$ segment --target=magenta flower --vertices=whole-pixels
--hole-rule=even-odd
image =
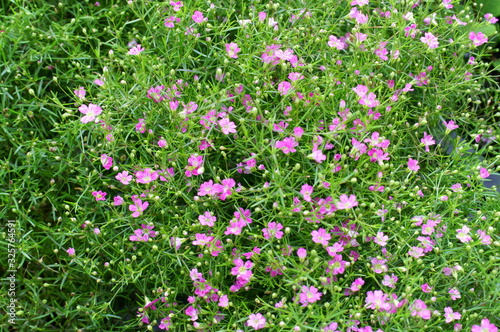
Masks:
[[[473,42],[474,46],[479,46],[483,44],[488,42],[488,39],[484,33],[480,32],[475,32],[471,31],[469,34],[469,39]]]
[[[313,192],[314,188],[311,186],[307,184],[303,184],[301,188],[300,194],[303,195],[303,199],[308,202],[311,202],[311,196],[310,196]]]
[[[317,288],[313,286],[308,287],[304,285],[301,289],[301,293],[299,295],[299,302],[303,305],[301,306],[306,306],[310,303],[314,303],[319,300],[323,294],[323,293],[319,292]]]
[[[203,22],[207,18],[204,18],[203,13],[199,11],[195,11],[193,15],[192,14],[192,18],[194,22],[199,24]]]
[[[159,85],[161,86],[151,87],[147,92],[147,98],[151,99],[154,101],[152,102],[158,103],[164,100],[165,98],[162,94],[164,87],[165,89],[164,85]]]
[[[178,11],[183,7],[183,2],[181,1],[173,2],[175,1],[170,1],[170,5],[174,8],[172,9],[177,12]]]
[[[91,194],[95,197],[96,201],[104,201],[107,199],[105,198],[107,194],[106,192],[99,191],[95,191]]]
[[[370,309],[381,311],[386,311],[391,309],[391,305],[387,302],[388,296],[380,290],[377,290],[373,291],[368,291],[367,294],[365,301],[365,307],[369,308]]]
[[[269,239],[267,240],[275,238],[277,239],[281,239],[284,233],[280,230],[284,228],[283,227],[281,223],[271,222],[270,221],[267,228],[262,229],[263,234],[264,238]]]
[[[99,79],[95,79],[94,82],[95,84],[99,86],[103,86],[105,84],[103,80]]]
[[[156,171],[154,171],[150,168],[146,168],[141,171],[137,171],[135,174],[136,178],[136,182],[139,183],[146,184],[158,179],[159,175]]]
[[[102,154],[100,158],[102,165],[106,170],[108,170],[112,167],[113,163],[113,161],[112,157],[111,157],[106,154]]]
[[[342,50],[347,49],[348,45],[345,41],[345,38],[342,37],[340,38],[335,37],[337,36],[331,35],[330,34],[328,43],[327,43],[329,47],[334,47],[338,50]]]
[[[219,298],[218,306],[223,307],[227,307],[229,306],[229,302],[228,295],[224,295]]]
[[[242,50],[238,47],[237,43],[231,42],[233,43],[225,44],[226,50],[227,53],[230,58],[234,58],[234,59],[238,58],[237,52],[238,53]]]
[[[420,166],[418,164],[418,160],[415,160],[411,158],[409,158],[407,165],[409,170],[416,172],[420,169]]]
[[[311,232],[312,237],[312,241],[316,243],[320,244],[324,246],[328,246],[328,242],[331,238],[331,236],[324,228],[320,228],[317,230],[315,230]]]
[[[485,20],[489,22],[490,24],[494,24],[498,22],[498,19],[493,15],[494,14],[488,13],[484,15]]]
[[[246,272],[252,270],[253,265],[252,261],[248,260],[244,263],[242,259],[236,259],[232,262],[236,265],[231,270],[231,274],[237,276],[244,275],[248,273]]]
[[[461,314],[458,312],[453,312],[453,310],[451,307],[448,307],[444,308],[446,323],[449,323],[455,320],[457,320],[461,319]]]
[[[212,179],[208,181],[201,184],[198,192],[198,196],[203,196],[208,195],[212,196],[217,194],[221,192],[222,188],[223,187],[219,184],[214,184]]]
[[[349,209],[357,206],[358,204],[358,202],[356,200],[356,196],[354,195],[350,195],[349,197],[345,194],[343,194],[339,197],[340,201],[341,202],[337,202],[336,205],[337,209],[341,210],[345,209]]]
[[[439,45],[438,39],[431,33],[425,33],[424,37],[421,37],[420,40],[424,43],[428,45],[429,49],[434,49],[438,47]]]
[[[428,133],[424,132],[424,136],[421,140],[421,142],[425,147],[426,152],[429,152],[429,146],[434,145],[435,145],[436,142],[434,141],[432,136],[427,134]]]
[[[450,288],[448,292],[449,292],[451,299],[455,301],[456,300],[460,298],[461,298],[460,291],[458,289],[454,288]]]
[[[422,284],[421,287],[422,291],[426,293],[430,293],[432,291],[432,287],[431,287],[426,283],[424,284]]]
[[[119,173],[114,177],[118,180],[122,183],[122,184],[127,185],[131,182],[133,178],[131,174],[130,176],[128,171],[123,171]]]
[[[138,45],[131,48],[127,54],[132,55],[137,55],[144,51],[145,49],[141,47],[141,46],[139,43]]]
[[[82,117],[80,121],[85,124],[89,122],[93,121],[97,124],[98,120],[97,116],[101,114],[102,113],[102,109],[97,105],[91,103],[87,106],[88,105],[82,105],[79,107],[79,111],[84,114],[86,115]]]
[[[307,256],[307,250],[303,248],[299,248],[298,250],[297,248],[297,255],[301,261],[305,259]]]
[[[214,226],[214,222],[218,219],[213,215],[213,213],[209,211],[206,211],[203,215],[199,215],[198,218],[199,221],[201,225],[204,225],[209,227],[213,227]]]
[[[498,327],[495,325],[490,323],[489,319],[485,318],[481,320],[481,326],[475,325],[472,326],[471,332],[498,332]]]
[[[296,152],[296,148],[295,150],[294,148],[299,145],[295,140],[295,138],[293,137],[287,137],[282,141],[277,141],[275,146],[277,147],[275,148],[281,149],[285,155],[286,154]]]
[[[75,249],[73,248],[69,248],[65,251],[67,252],[69,256],[75,256]]]
[[[145,119],[139,119],[139,121],[135,126],[135,130],[141,133],[145,133],[146,129],[146,126]]]
[[[174,28],[176,21],[178,24],[181,20],[179,18],[172,16],[167,18],[164,21],[164,26],[168,28]]]
[[[155,227],[153,225],[149,226],[144,224],[141,224],[141,229],[138,229],[134,231],[134,235],[131,235],[129,238],[130,241],[147,242],[151,236],[152,239],[153,238],[157,236],[157,232],[151,230]]]
[[[114,201],[113,205],[116,206],[122,205],[124,203],[124,199],[120,196],[116,196],[112,199],[114,199]]]
[[[142,215],[143,211],[149,206],[149,203],[148,202],[144,202],[140,199],[136,199],[133,205],[129,205],[129,210],[133,212],[132,217],[136,218]]]
[[[291,88],[292,87],[290,83],[286,81],[285,81],[278,83],[278,91],[282,96],[287,94]]]
[[[480,177],[484,179],[484,178],[488,178],[490,175],[490,174],[486,168],[480,168],[480,172],[479,173]]]
[[[258,313],[256,314],[250,314],[246,323],[247,326],[252,327],[256,330],[262,329],[266,327],[266,319],[262,314]]]
[[[443,124],[447,127],[446,132],[449,132],[459,127],[459,126],[455,124],[453,120],[451,120],[447,123],[446,121],[443,121]]]

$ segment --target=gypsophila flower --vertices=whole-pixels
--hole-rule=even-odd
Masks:
[[[438,47],[439,45],[438,39],[431,33],[426,32],[424,36],[420,38],[421,41],[426,44],[429,48],[430,49],[434,49]]]
[[[258,313],[256,314],[250,314],[246,323],[247,326],[252,327],[256,330],[258,330],[262,329],[266,327],[266,319],[262,314]]]
[[[481,325],[473,325],[471,329],[471,332],[498,332],[498,327],[490,322],[489,319],[485,318],[481,320]]]
[[[127,54],[132,55],[137,55],[144,51],[145,50],[139,43],[138,45],[131,48]]]
[[[82,117],[80,121],[85,124],[92,121],[96,123],[98,122],[98,115],[102,114],[102,109],[97,105],[91,103],[87,106],[88,105],[82,105],[79,107],[79,111],[85,115],[85,116]]]

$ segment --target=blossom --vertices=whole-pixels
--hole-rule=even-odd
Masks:
[[[307,256],[307,250],[303,248],[298,248],[296,252],[296,253],[300,260],[304,260]]]
[[[290,83],[286,81],[283,81],[278,84],[278,93],[279,91],[281,96],[282,94],[282,96],[287,94],[291,88],[292,87]]]
[[[420,166],[418,164],[418,160],[415,160],[411,158],[409,158],[407,165],[409,170],[417,172],[420,168]]]
[[[301,291],[299,295],[299,300],[302,305],[302,306],[306,306],[310,303],[313,303],[319,300],[323,294],[323,293],[319,292],[317,288],[313,286],[308,287],[306,286],[302,286]]]
[[[282,141],[277,141],[275,146],[277,147],[275,148],[281,149],[285,155],[286,154],[296,152],[296,148],[295,150],[294,148],[299,145],[295,140],[295,138],[293,137],[287,137]]]
[[[453,120],[451,120],[447,123],[446,121],[443,121],[443,123],[446,127],[446,131],[447,133],[459,127],[459,126],[455,124]]]
[[[246,325],[252,327],[256,330],[258,330],[266,327],[266,319],[262,314],[258,313],[256,314],[250,314],[246,323]]]
[[[337,209],[341,210],[344,209],[349,209],[357,206],[358,204],[358,202],[356,200],[356,196],[354,195],[350,195],[349,197],[345,194],[343,194],[339,196],[340,202],[337,202],[336,205]]]
[[[144,202],[140,199],[136,199],[133,205],[129,205],[129,210],[133,212],[131,216],[135,218],[139,217],[143,212],[149,205],[149,203],[148,202]]]
[[[484,179],[485,178],[489,177],[490,175],[490,174],[486,168],[480,168],[480,172],[479,173],[480,177]]]
[[[106,154],[102,154],[100,158],[102,165],[106,170],[108,170],[112,167],[113,163],[113,161],[112,157],[111,157]]]
[[[329,47],[334,47],[338,49],[336,50],[342,50],[347,49],[348,45],[345,41],[345,38],[338,38],[335,36],[330,34],[328,43],[327,43]]]
[[[425,33],[424,37],[421,37],[420,40],[424,43],[428,45],[429,49],[433,49],[438,47],[439,45],[438,39],[431,33]]]
[[[80,121],[85,124],[89,122],[93,121],[97,123],[99,119],[96,117],[102,113],[102,109],[97,105],[91,103],[87,106],[88,105],[82,105],[79,107],[79,111],[84,114],[86,115],[82,117]]]
[[[331,236],[324,228],[320,228],[317,230],[315,230],[311,232],[312,237],[312,241],[316,243],[321,244],[325,246],[328,246],[328,242],[331,238]]]
[[[498,20],[493,14],[489,13],[488,13],[484,15],[485,20],[492,24],[494,24],[498,22]]]
[[[241,50],[238,46],[238,44],[233,42],[225,45],[227,54],[230,58],[234,58],[234,59],[238,58],[237,52],[238,54]]]
[[[67,252],[69,256],[75,256],[75,249],[73,248],[69,248],[65,251]]]
[[[96,201],[103,201],[107,199],[105,198],[107,194],[106,192],[98,191],[91,192],[93,193],[91,194],[95,197]]]
[[[458,289],[454,288],[450,288],[448,292],[449,293],[452,300],[457,300],[455,299],[461,298],[460,291]]]
[[[152,238],[157,236],[157,232],[151,230],[155,227],[154,226],[150,226],[143,224],[141,224],[141,228],[134,231],[134,235],[131,235],[129,238],[130,241],[144,242],[148,241],[150,237]]]
[[[431,315],[431,311],[427,308],[427,306],[424,301],[418,299],[414,301],[412,305],[410,305],[410,310],[412,310],[411,315],[412,316],[418,316],[422,318],[427,320],[430,319]]]
[[[391,307],[389,303],[386,302],[388,298],[388,295],[387,295],[380,290],[376,290],[374,291],[368,291],[367,294],[365,301],[365,307],[369,308],[370,309],[382,311],[385,310],[390,310]]]
[[[118,180],[122,183],[122,184],[127,185],[131,182],[133,178],[131,174],[130,176],[128,171],[123,171],[119,173],[114,177]]]
[[[172,16],[167,18],[164,21],[164,26],[168,28],[174,28],[175,26],[175,22],[179,23],[181,21],[180,18],[179,18]]]
[[[170,1],[170,5],[174,8],[172,9],[177,12],[178,11],[183,7],[183,2],[181,1],[173,2],[175,1]]]
[[[484,33],[480,32],[475,32],[471,31],[469,34],[469,39],[473,42],[474,46],[479,46],[483,44],[488,42],[488,39]]]
[[[113,198],[114,202],[113,205],[118,206],[123,204],[124,202],[123,198],[120,196],[116,196]]]
[[[204,18],[203,13],[199,11],[194,11],[192,18],[194,22],[199,24],[203,22],[207,18]]]
[[[146,168],[141,171],[137,171],[135,174],[136,178],[136,182],[139,183],[146,184],[151,182],[155,180],[159,177],[159,174],[155,171],[150,168]]]
[[[374,240],[374,242],[381,246],[386,246],[387,244],[388,239],[389,239],[387,235],[383,235],[385,234],[382,232],[378,232]]]
[[[422,284],[421,287],[422,291],[426,293],[430,293],[432,291],[432,287],[431,287],[426,283],[424,284]]]
[[[138,45],[131,48],[127,54],[132,55],[137,55],[144,51],[145,49],[141,47],[141,46],[139,43]]]
[[[384,277],[384,281],[383,279],[382,284],[386,286],[391,288],[395,288],[396,287],[395,285],[399,278],[393,274],[391,275],[393,276],[385,275]]]
[[[424,136],[421,140],[421,143],[425,146],[426,152],[428,152],[430,151],[429,148],[430,145],[435,145],[436,142],[434,141],[432,136],[427,134],[428,133],[424,132]]]
[[[218,121],[219,126],[220,124],[221,130],[225,135],[227,135],[231,133],[236,133],[236,127],[235,123],[229,120],[229,118],[224,118]]]
[[[456,231],[457,233],[456,237],[463,243],[467,243],[471,241],[472,241],[472,237],[469,235],[470,229],[470,228],[464,225],[461,229],[459,229]]]
[[[485,318],[481,320],[481,326],[475,325],[472,326],[471,332],[498,332],[498,327],[493,324],[490,323],[489,319]]]
[[[301,188],[300,194],[303,195],[303,199],[308,202],[311,202],[311,196],[310,196],[313,192],[314,188],[311,186],[307,184],[303,184]]]
[[[78,89],[74,90],[74,94],[79,98],[83,100],[85,99],[86,91],[84,87],[79,87]]]
[[[275,238],[277,239],[281,239],[284,233],[280,230],[283,229],[283,225],[281,223],[271,222],[270,222],[267,227],[267,228],[262,229],[263,234],[264,238],[269,239]]]
[[[453,321],[453,320],[457,320],[461,319],[461,314],[458,312],[453,312],[453,310],[451,307],[447,307],[445,308],[444,308],[446,323],[449,323]]]
[[[214,222],[218,219],[213,215],[213,213],[209,211],[204,211],[206,212],[202,215],[200,215],[199,214],[198,219],[201,225],[204,225],[209,227],[213,227],[214,226]]]

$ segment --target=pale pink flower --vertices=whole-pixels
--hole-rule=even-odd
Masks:
[[[481,326],[475,325],[472,326],[471,332],[498,332],[498,327],[490,322],[489,319],[485,318],[481,320]]]
[[[103,86],[105,84],[103,80],[99,79],[95,79],[94,81],[94,85],[95,84],[99,86]]]
[[[431,287],[426,283],[424,284],[422,284],[421,287],[422,291],[426,293],[430,293],[432,291],[432,287]]]
[[[221,307],[227,307],[229,306],[229,302],[228,295],[224,295],[219,298],[218,306],[219,305]]]
[[[451,120],[447,123],[446,121],[443,121],[443,123],[446,127],[447,128],[446,132],[449,132],[459,127],[459,126],[455,124],[453,120]]]
[[[490,175],[490,174],[486,168],[480,168],[480,172],[479,173],[480,177],[484,179],[484,178],[488,178]]]
[[[300,260],[304,260],[307,256],[307,250],[303,248],[298,248],[296,252],[298,257],[299,257]]]
[[[231,133],[236,133],[236,127],[235,123],[229,120],[229,118],[224,118],[218,121],[219,126],[220,124],[221,130],[225,135],[227,135]]]
[[[480,32],[475,32],[471,31],[469,34],[469,39],[473,42],[474,46],[479,46],[488,42],[488,39],[484,33]]]
[[[319,292],[317,288],[313,286],[308,287],[304,285],[301,289],[301,293],[299,295],[299,300],[302,305],[302,306],[306,306],[310,303],[314,303],[319,300],[320,300],[323,293]]]
[[[420,168],[420,166],[418,164],[418,160],[415,160],[411,158],[409,158],[407,165],[408,165],[408,169],[410,169],[412,171],[417,172]]]
[[[96,117],[102,113],[102,109],[97,105],[91,103],[87,106],[88,105],[82,105],[79,107],[79,111],[86,115],[81,118],[81,122],[85,124],[89,122],[93,121],[97,123],[99,119]]]
[[[85,99],[86,91],[84,87],[79,87],[78,89],[74,90],[74,94],[79,98],[83,100]]]
[[[266,327],[266,319],[262,314],[258,313],[256,314],[250,314],[246,323],[247,326],[252,327],[256,330],[262,329]]]
[[[116,206],[122,205],[124,203],[124,199],[120,196],[119,197],[118,195],[113,198],[114,202],[113,204]]]
[[[145,50],[139,43],[138,45],[131,48],[127,54],[132,55],[137,55],[144,51]]]
[[[311,232],[312,237],[312,241],[316,243],[321,244],[324,246],[328,246],[328,242],[331,238],[331,236],[324,228],[320,228],[317,230],[315,230]]]
[[[284,228],[283,227],[281,223],[271,222],[270,222],[267,227],[267,228],[262,229],[263,234],[264,238],[268,239],[268,240],[273,238],[280,239],[281,239],[284,233],[280,230]]]
[[[379,290],[374,290],[376,291],[368,291],[367,294],[365,301],[365,307],[375,310],[384,311],[390,310],[391,306],[390,305],[387,301],[388,297],[388,295],[384,294],[383,291]]]
[[[199,221],[201,225],[204,225],[209,227],[213,227],[214,226],[214,222],[218,219],[213,215],[213,213],[209,211],[206,211],[203,215],[199,215],[198,218]]]
[[[389,239],[387,235],[383,235],[385,234],[382,232],[378,232],[374,240],[374,242],[381,246],[386,246],[387,244],[388,239]]]
[[[424,37],[421,37],[420,40],[424,43],[428,45],[429,49],[434,49],[438,47],[439,45],[438,39],[431,33],[425,33]]]
[[[339,196],[340,202],[337,202],[336,205],[337,209],[341,210],[345,209],[349,209],[358,206],[358,202],[356,200],[356,196],[354,195],[350,195],[349,197],[345,194],[343,194]]]
[[[307,184],[303,184],[301,188],[300,194],[303,195],[303,199],[308,202],[311,202],[311,196],[310,196],[313,192],[314,188],[311,186]]]
[[[470,228],[464,225],[461,229],[459,229],[456,231],[457,233],[456,237],[463,243],[467,243],[471,241],[472,241],[472,237],[469,235],[470,229]]]
[[[451,299],[454,300],[461,298],[460,291],[458,289],[454,288],[450,288],[448,292],[449,292]]]
[[[412,310],[411,315],[412,316],[418,316],[422,318],[427,320],[431,318],[431,312],[428,308],[427,310],[427,305],[421,300],[418,299],[414,301],[412,305],[410,305],[410,310]]]
[[[286,81],[284,81],[278,84],[278,93],[279,91],[281,96],[282,94],[282,96],[287,94],[291,88],[292,87],[290,83]]]
[[[234,58],[234,59],[238,58],[237,52],[238,53],[242,50],[238,47],[237,43],[232,42],[232,43],[227,44],[225,45],[227,54],[230,58]]]
[[[150,205],[148,204],[150,203],[146,202],[141,201],[143,200],[137,199],[134,201],[134,205],[129,205],[129,210],[133,212],[131,216],[135,218],[136,218],[142,215],[143,211]]]
[[[178,11],[183,7],[183,2],[181,1],[173,2],[175,1],[170,1],[170,5],[174,8],[172,9],[177,12]]]
[[[131,182],[133,178],[131,174],[130,176],[128,171],[123,171],[119,173],[114,177],[118,180],[122,183],[122,184],[127,185]]]
[[[107,193],[105,192],[99,191],[95,191],[91,193],[94,196],[96,201],[105,201]]]
[[[150,168],[146,168],[141,171],[137,171],[135,174],[136,178],[136,182],[139,183],[146,184],[151,182],[155,180],[159,177],[159,174],[155,171]]]
[[[282,141],[277,141],[275,146],[277,147],[275,148],[281,149],[285,155],[286,154],[296,152],[296,148],[295,150],[294,148],[299,145],[295,140],[295,138],[293,137],[287,137]]]
[[[450,307],[446,307],[444,308],[445,316],[446,323],[449,323],[455,320],[457,320],[461,319],[461,314],[458,312],[453,312],[453,309]]]
[[[429,146],[434,145],[436,143],[431,135],[429,135],[425,132],[424,131],[424,136],[421,140],[421,142],[425,147],[426,152],[429,152]]]
[[[492,24],[494,24],[498,22],[498,20],[493,14],[489,13],[488,13],[484,15],[485,20]]]

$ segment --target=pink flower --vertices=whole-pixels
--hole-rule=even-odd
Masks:
[[[224,295],[219,298],[218,306],[219,305],[221,307],[227,307],[229,306],[229,302],[228,295]]]
[[[218,121],[219,126],[220,124],[221,130],[225,135],[227,135],[231,133],[236,133],[236,127],[235,123],[229,120],[229,118],[224,118]]]
[[[446,121],[443,121],[443,123],[446,127],[447,128],[446,132],[449,132],[459,127],[459,126],[455,124],[453,120],[450,120],[447,124]]]
[[[128,171],[124,171],[119,173],[114,177],[118,180],[122,183],[122,184],[127,185],[131,182],[133,178],[131,174],[130,176]]]
[[[75,249],[73,248],[69,248],[65,251],[67,252],[69,256],[75,256]]]
[[[104,201],[107,199],[105,198],[107,194],[106,192],[99,191],[95,191],[91,194],[95,197],[96,201]]]
[[[348,45],[345,41],[345,38],[338,38],[335,36],[330,34],[328,43],[327,43],[329,47],[334,47],[338,50],[342,50],[347,49]]]
[[[428,152],[430,151],[429,148],[430,145],[435,145],[435,141],[434,141],[432,136],[427,134],[428,133],[424,132],[424,137],[421,139],[421,143],[425,146],[426,152]]]
[[[266,319],[262,314],[258,313],[256,314],[250,314],[246,323],[247,326],[252,327],[256,330],[262,329],[265,328],[266,324]]]
[[[422,285],[421,286],[422,291],[426,293],[430,293],[432,291],[432,287],[431,287],[426,283]]]
[[[494,14],[488,13],[484,15],[485,20],[492,24],[494,24],[498,22],[498,19],[497,18],[492,15]]]
[[[151,182],[155,180],[159,177],[159,174],[155,171],[154,171],[150,168],[146,168],[141,171],[137,171],[135,174],[136,178],[136,182],[139,183],[146,184]]]
[[[298,248],[296,252],[298,257],[299,257],[300,260],[304,260],[307,256],[307,250],[303,248]]]
[[[471,332],[498,332],[498,327],[493,324],[490,323],[489,319],[485,318],[481,320],[481,326],[475,325],[472,326]]]
[[[374,290],[376,291],[368,291],[367,294],[365,301],[365,307],[375,310],[384,311],[390,310],[391,306],[390,305],[387,301],[388,297],[388,295],[384,294],[383,291],[379,290]]]
[[[93,121],[97,123],[99,119],[96,117],[102,113],[102,109],[97,105],[91,103],[87,106],[88,105],[82,105],[79,107],[79,111],[86,115],[81,118],[81,122],[85,124],[89,122]]]
[[[270,222],[267,227],[267,228],[262,229],[263,234],[264,238],[268,239],[268,240],[273,238],[280,239],[281,239],[284,233],[280,230],[284,228],[283,227],[281,223],[271,222]]]
[[[142,215],[143,211],[149,206],[149,203],[147,202],[142,202],[142,200],[138,199],[137,198],[134,202],[134,205],[129,205],[129,210],[133,212],[132,217],[136,218]]]
[[[391,275],[393,276],[385,275],[384,277],[384,281],[383,279],[382,284],[386,286],[391,288],[395,288],[396,287],[395,285],[399,278],[393,274]]]
[[[331,236],[324,228],[320,228],[317,230],[315,230],[311,232],[312,237],[312,241],[316,243],[321,244],[324,246],[328,246],[328,242],[331,238]]]
[[[138,45],[131,48],[127,54],[132,55],[137,55],[144,51],[145,49],[141,47],[141,46],[139,43]]]
[[[195,11],[193,15],[192,14],[192,18],[194,22],[199,24],[203,22],[207,18],[204,18],[203,13],[199,11]]]
[[[420,168],[420,166],[418,166],[418,160],[415,160],[411,158],[409,158],[407,165],[409,170],[417,172]]]
[[[422,318],[427,320],[431,318],[431,312],[428,308],[427,310],[427,306],[422,300],[416,299],[410,307],[410,311],[412,309],[411,316],[418,316]]]
[[[181,1],[173,2],[175,1],[170,1],[170,5],[172,6],[174,11],[176,12],[180,10],[183,6],[183,2]]]
[[[99,79],[95,79],[94,82],[95,84],[99,86],[103,86],[105,84],[103,80]]]
[[[146,129],[146,126],[145,119],[139,119],[139,121],[135,126],[135,130],[141,133],[145,133]]]
[[[100,158],[102,165],[106,170],[108,170],[112,167],[113,163],[113,161],[112,157],[111,157],[106,154],[102,154]]]
[[[308,202],[311,202],[311,196],[310,196],[313,192],[314,188],[311,186],[307,184],[303,184],[301,188],[300,194],[303,195],[303,199]]]
[[[451,299],[454,300],[461,298],[461,296],[459,290],[455,288],[450,288],[448,292],[449,292]]]
[[[123,198],[120,196],[116,196],[112,199],[114,199],[114,201],[113,205],[116,206],[122,205],[124,202]]]
[[[488,39],[484,33],[480,32],[475,32],[471,31],[469,34],[469,38],[473,43],[475,46],[479,46],[483,44],[488,42]]]
[[[302,286],[301,291],[299,295],[299,300],[302,305],[302,306],[306,306],[310,303],[313,303],[319,300],[323,294],[324,293],[318,292],[317,288],[313,286],[308,287],[306,286]]]
[[[213,227],[214,226],[214,222],[218,219],[209,211],[206,211],[203,215],[199,215],[198,218],[199,221],[201,225],[204,225],[209,227]]]
[[[385,234],[382,232],[378,232],[374,240],[374,242],[381,246],[386,246],[387,244],[388,239],[389,239],[387,235],[383,235]]]
[[[84,87],[79,87],[78,89],[74,90],[74,94],[79,98],[83,100],[85,99],[86,91]]]
[[[166,18],[164,21],[164,26],[168,28],[174,28],[175,26],[175,22],[179,23],[181,20],[179,18],[173,16]]]
[[[480,168],[480,172],[479,173],[480,177],[484,179],[484,178],[488,178],[490,175],[490,174],[486,168]]]
[[[452,0],[442,0],[443,5],[446,9],[450,9],[454,7],[451,3]]]
[[[463,243],[467,243],[471,241],[472,241],[472,237],[469,234],[470,230],[471,229],[464,225],[461,229],[459,229],[456,231],[457,233],[456,237]]]
[[[286,81],[284,81],[278,84],[278,93],[279,91],[281,96],[282,94],[282,96],[287,94],[291,88],[292,87],[290,83]]]
[[[341,210],[345,209],[349,209],[358,206],[358,202],[356,200],[356,196],[354,195],[350,195],[349,198],[346,194],[342,194],[339,199],[340,199],[340,202],[337,202],[336,205],[337,209]]]
[[[457,320],[461,319],[461,314],[458,312],[453,312],[453,310],[451,307],[448,307],[444,308],[446,323],[449,323],[455,320]]]
[[[237,52],[238,53],[242,50],[238,47],[237,43],[231,42],[233,43],[226,44],[226,51],[229,57],[234,59],[238,58]]]
[[[425,33],[424,37],[421,37],[420,40],[424,43],[428,45],[429,49],[434,49],[438,47],[439,45],[438,39],[431,33]]]
[[[286,154],[296,152],[296,148],[295,150],[294,148],[299,145],[295,140],[295,138],[293,137],[287,137],[282,141],[277,141],[275,146],[277,147],[275,148],[281,149],[285,155]]]

